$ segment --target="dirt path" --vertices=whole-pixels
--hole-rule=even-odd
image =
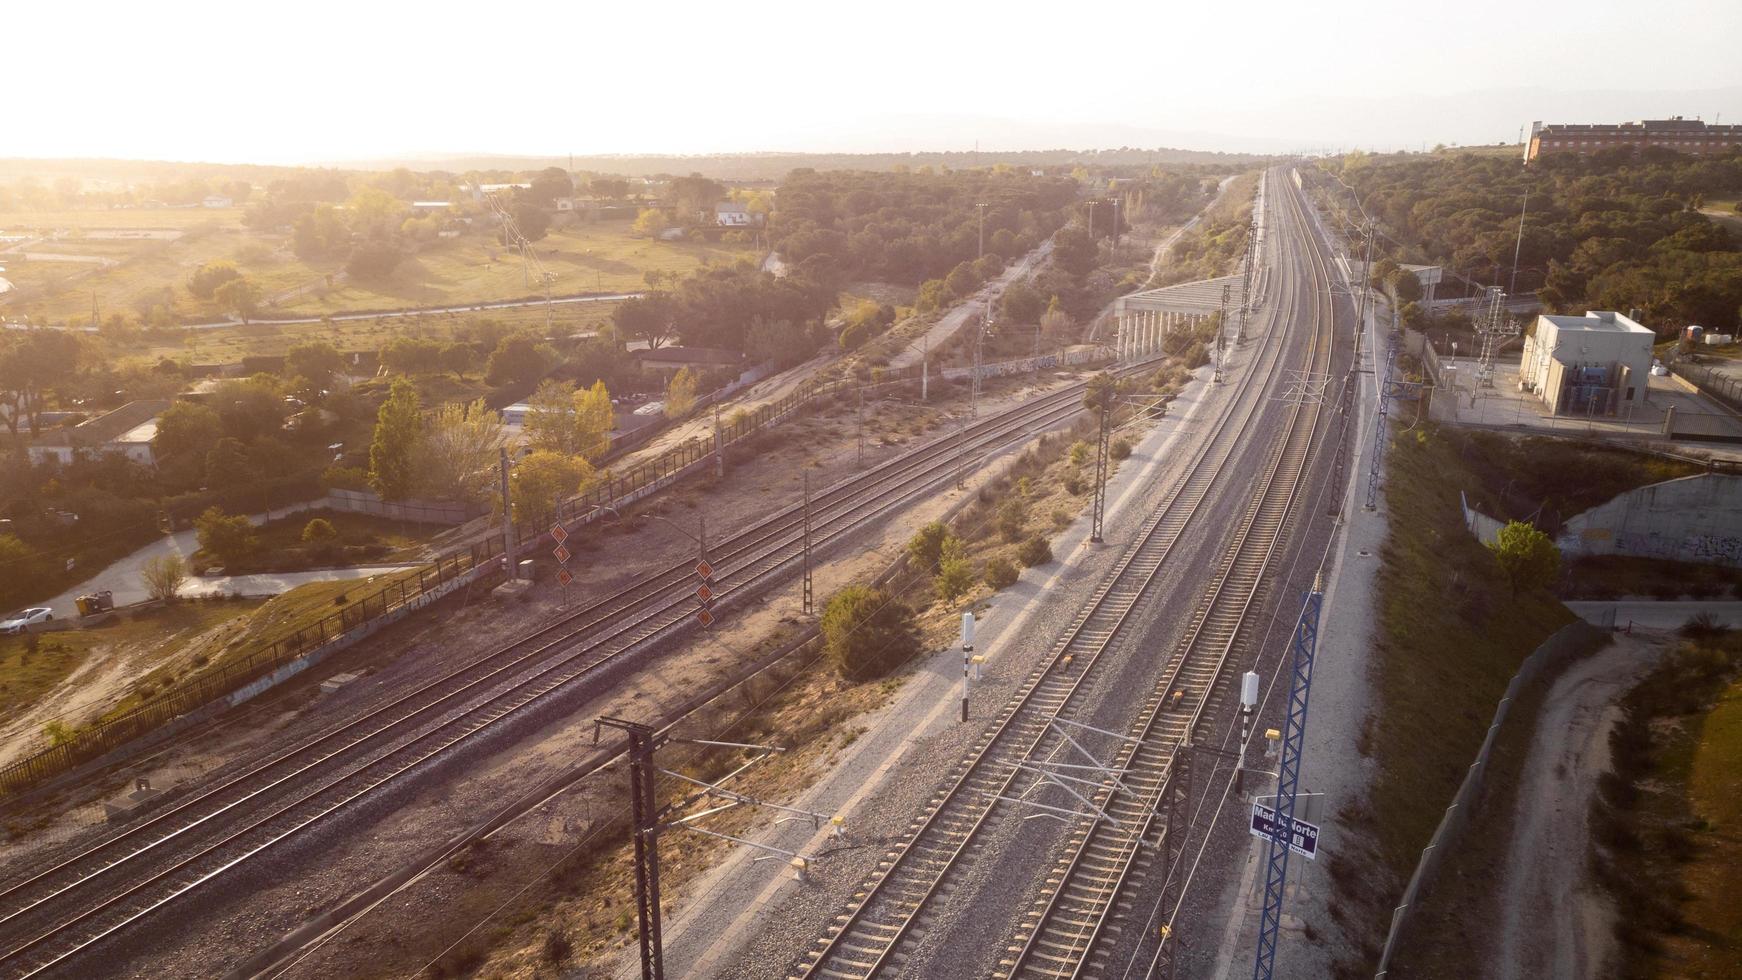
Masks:
[[[1497,899],[1502,927],[1488,975],[1503,980],[1550,977],[1562,980],[1603,976],[1611,954],[1613,910],[1587,880],[1588,810],[1599,776],[1609,769],[1608,735],[1621,713],[1615,702],[1659,659],[1666,645],[1656,638],[1617,635],[1615,644],[1573,667],[1551,688],[1536,724],[1534,743],[1521,775],[1513,818],[1513,836],[1505,866],[1510,872]]]

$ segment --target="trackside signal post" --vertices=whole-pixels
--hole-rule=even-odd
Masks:
[[[963,659],[961,697],[961,722],[967,722],[969,717],[969,671],[973,660],[975,619],[972,612],[964,612],[961,621],[961,644]]]

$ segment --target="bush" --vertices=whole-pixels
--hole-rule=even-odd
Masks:
[[[542,948],[543,958],[550,964],[556,965],[567,961],[572,953],[572,944],[560,929],[553,928],[547,934]]]
[[[1076,495],[1080,495],[1084,493],[1086,488],[1086,483],[1080,475],[1076,474],[1072,474],[1066,478],[1064,482],[1065,488],[1069,494]]]
[[[995,590],[1006,588],[1017,583],[1019,576],[1019,571],[1011,561],[1002,557],[995,557],[987,562],[984,575],[986,583]]]
[[[997,526],[1008,542],[1015,542],[1021,539],[1028,511],[1020,499],[1010,499],[999,508],[997,514]]]
[[[318,544],[330,541],[337,537],[337,533],[331,522],[323,518],[316,518],[307,522],[301,534],[301,541],[306,544]]]
[[[1049,562],[1054,558],[1047,538],[1036,535],[1025,541],[1020,548],[1017,555],[1019,561],[1026,567],[1036,567]]]
[[[908,543],[908,552],[911,560],[918,568],[928,571],[938,567],[946,544],[953,539],[948,529],[942,522],[934,521],[923,526]]]
[[[198,542],[201,549],[223,563],[231,564],[247,557],[256,549],[258,543],[251,523],[245,515],[227,515],[219,508],[214,506],[206,509],[195,521]]]
[[[1127,439],[1121,438],[1115,440],[1110,444],[1109,453],[1112,459],[1117,460],[1122,460],[1126,459],[1131,455],[1133,447]]]
[[[830,599],[824,610],[821,625],[828,660],[845,679],[860,681],[881,677],[913,656],[919,649],[919,638],[911,609],[882,589],[856,585],[845,588]]]
[[[1079,440],[1072,444],[1069,450],[1069,459],[1074,466],[1081,467],[1091,461],[1095,449],[1085,441]]]
[[[320,481],[325,490],[342,489],[360,491],[370,490],[367,469],[360,467],[347,467],[334,465],[327,468],[321,475]]]

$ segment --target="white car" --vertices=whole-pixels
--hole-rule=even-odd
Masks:
[[[25,632],[29,626],[49,621],[53,618],[51,609],[47,607],[31,607],[23,610],[12,617],[0,622],[0,634],[17,634]]]

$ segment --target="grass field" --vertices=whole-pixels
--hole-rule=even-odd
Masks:
[[[469,316],[485,317],[513,326],[543,331],[547,321],[547,309],[541,304],[536,306],[486,311],[482,313],[372,318],[329,323],[277,324],[266,323],[141,335],[134,339],[103,341],[120,363],[155,363],[165,358],[202,364],[233,363],[248,355],[280,355],[296,344],[323,339],[342,351],[376,350],[397,336],[411,336],[447,340]],[[589,329],[601,321],[608,321],[617,303],[556,304],[549,315],[557,334]]]
[[[1665,975],[1684,977],[1736,976],[1742,973],[1742,903],[1735,898],[1742,889],[1742,680],[1729,685],[1701,726],[1689,768],[1688,792],[1691,809],[1708,827],[1701,856],[1687,867],[1682,878],[1691,896],[1683,911],[1690,926],[1686,935],[1667,940],[1673,967]]]
[[[303,315],[455,305],[538,296],[546,290],[536,270],[484,232],[429,243],[382,281],[345,281],[342,260],[304,261],[290,253],[284,235],[247,232],[232,211],[196,211],[109,211],[0,214],[0,229],[23,230],[27,221],[80,231],[109,227],[110,217],[124,214],[146,226],[150,215],[176,215],[186,221],[184,236],[174,241],[111,240],[70,237],[32,247],[32,251],[99,257],[120,262],[107,270],[72,262],[0,260],[19,293],[5,311],[55,323],[89,318],[94,299],[101,312],[143,315],[162,305],[184,322],[223,319],[224,311],[187,294],[186,277],[205,262],[222,259],[234,261],[262,294],[261,316]],[[632,236],[629,221],[578,223],[552,232],[533,247],[555,295],[643,290],[646,272],[687,273],[706,264],[728,263],[756,256],[748,246],[686,241],[666,242]]]

